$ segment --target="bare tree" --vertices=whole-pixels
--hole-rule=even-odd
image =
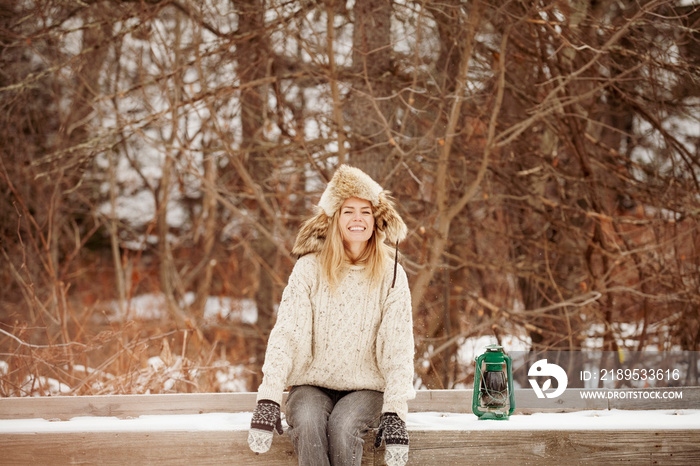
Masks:
[[[1,254],[8,267],[0,268],[0,345],[9,356],[11,393],[27,393],[41,374],[50,374],[84,393],[94,390],[89,378],[56,368],[94,365],[119,375],[110,387],[117,391],[140,390],[130,383],[149,356],[174,354],[207,368],[219,363],[244,366],[249,390],[257,386],[265,342],[275,318],[274,309],[294,260],[289,253],[298,227],[339,163],[360,165],[394,193],[410,231],[401,253],[412,287],[417,347],[417,375],[424,386],[449,388],[469,383],[470,364],[458,350],[471,339],[487,335],[501,343],[516,337],[532,349],[634,349],[679,347],[695,350],[700,346],[698,201],[700,177],[697,143],[698,7],[669,0],[520,2],[393,2],[386,0],[287,2],[249,0],[61,2],[0,2],[0,125]],[[254,301],[258,316],[255,324],[207,315],[208,302],[225,298]],[[135,297],[159,299],[157,320],[138,314]],[[185,377],[183,389],[216,389],[210,373],[196,380]]]

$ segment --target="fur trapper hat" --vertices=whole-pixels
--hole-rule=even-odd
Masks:
[[[321,251],[334,215],[340,208],[345,200],[351,197],[355,197],[367,200],[372,204],[375,221],[375,230],[382,242],[385,238],[392,246],[405,239],[407,227],[398,213],[388,191],[386,191],[368,175],[359,169],[348,165],[341,165],[336,171],[323,193],[313,216],[304,222],[296,239],[292,252],[299,257],[309,253]]]

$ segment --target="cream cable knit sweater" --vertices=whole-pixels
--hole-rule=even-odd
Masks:
[[[415,398],[413,386],[413,367],[414,346],[410,292],[405,271],[399,265],[395,285],[392,289],[393,263],[387,269],[381,282],[372,288],[361,266],[349,266],[335,292],[331,292],[327,281],[321,277],[316,254],[312,253],[300,258],[293,269],[279,307],[277,321],[270,335],[263,367],[263,381],[258,391],[257,400],[268,399],[280,403],[285,387],[295,385],[313,385],[338,390],[370,389],[384,392],[383,412],[395,412],[405,421],[407,412],[407,400]]]

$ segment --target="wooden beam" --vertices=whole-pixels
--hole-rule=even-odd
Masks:
[[[235,464],[296,465],[297,461],[288,435],[275,435],[271,451],[263,455],[254,455],[247,447],[247,431],[250,413],[255,405],[255,393],[132,395],[80,397],[0,398],[0,464],[104,464],[201,465],[226,463]],[[481,463],[501,463],[505,464],[579,462],[605,463],[623,461],[635,464],[700,464],[700,424],[696,427],[666,422],[670,413],[660,411],[652,425],[609,424],[618,418],[612,414],[581,418],[581,424],[590,419],[595,421],[571,427],[571,421],[566,421],[567,428],[549,428],[562,419],[554,417],[577,415],[552,413],[552,408],[527,408],[534,412],[542,412],[541,416],[519,416],[508,421],[478,421],[471,413],[472,390],[420,391],[409,407],[411,413],[434,413],[420,415],[408,422],[411,441],[410,464],[419,465]],[[632,391],[643,395],[636,399],[620,391],[616,397],[592,401],[588,407],[601,405],[605,409],[696,409],[700,407],[700,387],[682,387],[683,399],[663,398],[655,400],[644,394],[663,393],[663,390]],[[374,449],[372,432],[365,437],[362,465],[383,465],[384,449]],[[574,411],[581,402],[581,393],[572,388],[559,401],[554,411]],[[535,407],[540,400],[526,398],[534,394],[516,390],[516,402]],[[167,420],[155,423],[148,416],[161,415]],[[85,416],[102,417],[103,421],[77,419]],[[444,422],[432,422],[434,417],[445,418]]]
[[[117,395],[89,396],[0,398],[0,419],[25,419],[40,418],[52,420],[68,420],[77,416],[108,416],[122,418],[161,414],[198,414],[220,412],[252,412],[255,406],[256,393],[192,393],[188,394]]]
[[[632,464],[697,464],[700,459],[700,430],[625,430],[612,432],[604,430],[496,430],[459,431],[412,430],[409,465],[518,464],[604,463],[625,462]],[[289,466],[298,465],[288,436],[275,436],[271,451],[258,456],[248,449],[246,431],[215,431],[211,432],[98,432],[27,434],[0,434],[1,464],[50,464],[55,465],[84,464],[119,465],[128,464],[151,465],[200,465],[219,464]],[[374,450],[371,434],[365,438],[362,465],[383,465],[383,448]]]
[[[219,465],[223,464],[240,465],[252,465],[289,466],[298,464],[288,437],[276,436],[271,451],[263,455],[256,455],[247,446],[247,432],[238,431],[190,432],[175,431],[171,432],[104,432],[56,433],[35,435],[27,434],[0,434],[1,464],[40,464],[62,465],[75,464],[124,465]]]
[[[566,430],[532,431],[474,431],[470,432],[442,431],[410,432],[412,445],[409,464],[421,465],[496,464],[606,464],[623,461],[632,464],[697,464],[700,459],[700,430],[678,430],[661,432],[650,430],[602,431],[592,430],[570,431]]]

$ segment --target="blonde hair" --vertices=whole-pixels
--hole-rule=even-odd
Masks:
[[[328,233],[319,256],[322,275],[326,278],[333,289],[337,286],[343,266],[349,264],[360,264],[365,265],[365,272],[372,286],[380,282],[391,256],[391,248],[379,239],[378,232],[375,225],[373,233],[369,239],[365,248],[360,256],[356,260],[352,260],[348,254],[342,239],[339,222],[339,211],[336,211],[332,218]]]

